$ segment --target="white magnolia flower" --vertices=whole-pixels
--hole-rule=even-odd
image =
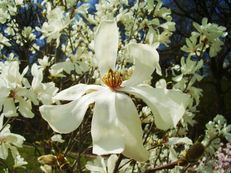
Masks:
[[[113,173],[116,162],[118,158],[116,155],[112,155],[107,159],[107,161],[103,160],[105,159],[101,157],[100,156],[96,158],[93,162],[87,162],[86,167],[91,173]]]
[[[5,126],[3,126],[3,122],[4,114],[0,115],[0,149],[0,158],[3,159],[7,159],[8,155],[8,150],[10,149],[13,156],[13,157],[17,155],[18,153],[18,151],[16,147],[22,147],[22,145],[25,139],[23,136],[13,133],[10,132],[10,125],[8,124]],[[16,159],[18,158],[13,158]]]
[[[36,39],[36,37],[33,33],[33,29],[29,26],[28,27],[24,27],[22,31],[22,35],[26,41],[27,40],[32,41]]]
[[[33,64],[31,69],[31,73],[33,77],[31,88],[31,92],[32,90],[30,97],[32,101],[33,99],[34,104],[38,104],[38,100],[39,100],[44,104],[49,104],[53,103],[53,101],[52,97],[58,92],[58,88],[56,88],[54,83],[52,82],[46,83],[42,83],[43,79],[43,69],[42,67],[37,65],[38,64]]]
[[[42,32],[44,37],[48,38],[47,39],[47,42],[51,42],[51,40],[56,39],[57,47],[59,44],[59,39],[61,35],[61,31],[70,24],[71,20],[69,16],[67,15],[65,15],[64,10],[59,6],[58,6],[55,8],[46,12],[48,12],[47,17],[48,21],[43,23],[42,28],[37,28],[37,30]]]
[[[21,75],[19,71],[19,62],[17,61],[7,61],[5,62],[0,62],[0,111],[3,107],[3,112],[6,116],[11,117],[16,116],[18,115],[17,111],[19,111],[24,117],[31,118],[34,116],[33,112],[31,110],[32,108],[31,101],[25,98],[27,98],[28,91],[27,86],[29,82],[27,80],[24,76],[29,68],[25,68]],[[16,103],[18,103],[18,106],[16,106]]]
[[[102,85],[94,85],[78,84],[62,91],[55,96],[55,99],[71,101],[70,103],[62,105],[45,105],[39,108],[43,118],[47,121],[54,131],[61,133],[69,133],[78,128],[90,104],[95,103],[94,107],[91,132],[93,143],[93,153],[100,155],[115,153],[122,153],[126,156],[139,161],[143,161],[148,159],[148,154],[143,146],[142,137],[142,131],[140,119],[135,105],[132,100],[127,94],[130,94],[142,99],[151,109],[155,117],[155,122],[157,127],[165,130],[175,126],[184,114],[186,104],[189,98],[187,95],[179,91],[163,89],[164,88],[154,88],[146,84],[141,85],[142,82],[150,78],[155,68],[160,74],[159,60],[159,56],[156,50],[151,46],[143,44],[137,44],[133,43],[128,45],[128,52],[135,62],[135,67],[132,75],[129,79],[124,81],[120,73],[115,68],[117,54],[119,33],[115,21],[103,21],[100,25],[96,33],[94,41],[95,49],[95,54],[101,76]]]
[[[180,49],[183,51],[189,53],[190,57],[191,55],[195,55],[195,54],[199,56],[202,52],[203,53],[204,50],[202,50],[203,44],[198,42],[198,39],[200,35],[198,32],[192,32],[190,38],[186,38],[186,45],[185,45]]]
[[[208,23],[208,19],[207,18],[203,18],[202,20],[202,24],[201,25],[195,22],[193,22],[193,25],[195,29],[199,32],[200,36],[200,43],[201,43],[205,44],[205,48],[210,47],[209,52],[210,57],[215,57],[221,49],[224,43],[222,40],[223,39],[227,36],[226,27],[222,26],[218,26],[217,24],[213,23]]]
[[[18,167],[25,168],[25,165],[28,164],[24,159],[24,158],[20,156],[22,155],[17,154],[15,158],[14,159],[14,166],[12,167],[17,168]]]
[[[44,56],[42,59],[38,59],[38,62],[41,67],[41,68],[45,69],[46,67],[50,66],[50,61],[52,61],[52,57],[51,60],[48,56]]]
[[[222,141],[220,140],[225,138],[230,144],[231,140],[231,124],[227,124],[227,122],[223,115],[217,114],[213,120],[214,121],[209,121],[206,125],[205,137],[204,138],[202,142],[203,145],[206,146],[206,152],[210,154],[214,154],[214,152],[216,152],[220,146],[221,142]]]

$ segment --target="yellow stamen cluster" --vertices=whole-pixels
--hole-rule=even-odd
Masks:
[[[114,71],[110,69],[102,78],[102,80],[106,85],[112,89],[116,89],[116,88],[120,87],[121,84],[123,80],[121,73]]]
[[[16,92],[13,90],[11,90],[9,94],[9,97],[15,99],[16,95]]]

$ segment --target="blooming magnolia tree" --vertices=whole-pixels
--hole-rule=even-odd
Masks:
[[[1,18],[0,48],[1,50],[0,75],[0,169],[4,172],[28,172],[32,171],[45,173],[62,172],[72,173],[77,172],[94,172],[105,173],[128,172],[139,172],[148,173],[157,171],[164,172],[185,172],[189,171],[200,172],[225,172],[231,170],[230,150],[231,134],[231,127],[223,116],[219,114],[207,122],[203,132],[192,136],[192,128],[197,126],[200,101],[203,94],[203,90],[198,85],[206,75],[206,62],[217,57],[222,49],[227,35],[226,28],[210,22],[204,17],[200,23],[192,22],[194,29],[181,48],[182,56],[179,61],[166,68],[159,64],[163,61],[159,53],[167,48],[171,42],[171,37],[176,30],[170,9],[165,7],[161,0],[134,1],[120,0],[100,1],[95,3],[86,1],[71,0],[51,1],[2,0],[0,4]],[[23,158],[23,151],[33,146],[35,152],[29,154],[30,159]],[[40,166],[29,170],[31,162],[38,162]],[[21,24],[27,17],[31,17],[32,22]]]

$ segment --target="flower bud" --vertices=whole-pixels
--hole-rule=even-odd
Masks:
[[[186,153],[185,159],[190,163],[193,162],[195,162],[200,159],[200,158],[203,154],[205,150],[205,148],[203,144],[199,143],[196,143],[194,144],[190,147]]]
[[[47,155],[43,155],[39,157],[38,158],[38,162],[42,164],[52,165],[56,165],[57,164],[57,160],[56,156],[52,155],[53,154],[49,154]]]

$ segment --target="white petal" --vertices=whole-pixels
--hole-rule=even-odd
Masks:
[[[7,134],[11,133],[10,130],[10,124],[6,124],[2,130],[1,128],[1,134]]]
[[[4,87],[1,87],[0,85],[0,89],[1,93],[0,91],[0,97],[1,99],[9,96],[10,90],[8,88]],[[0,81],[1,83],[1,79]]]
[[[142,132],[141,123],[135,106],[131,99],[127,95],[107,90],[96,100],[92,124],[93,151],[93,153],[101,155],[103,154],[118,153],[122,152],[125,156],[129,157],[139,161],[143,161],[148,159],[148,152],[144,149],[142,141]]]
[[[14,160],[15,158],[16,160],[17,155],[19,155],[18,149],[14,146],[13,145],[9,145],[9,148],[11,152],[11,154]]]
[[[87,163],[85,167],[87,167],[85,168],[92,172],[96,172],[96,171],[100,173],[104,173],[104,169],[99,166],[91,165],[91,163],[88,164]]]
[[[116,108],[118,120],[119,121],[118,125],[122,131],[123,137],[125,141],[125,149],[123,153],[126,157],[132,158],[138,161],[144,161],[148,159],[148,153],[143,146],[142,137],[143,131],[142,133],[141,123],[136,107],[132,101],[131,98],[126,95],[117,92],[116,97]]]
[[[32,87],[35,89],[39,88],[39,86],[40,86],[43,79],[43,73],[41,69],[39,69],[38,65],[35,63],[34,63],[31,68],[31,73],[33,77],[32,83]]]
[[[2,130],[4,117],[4,114],[1,114],[0,117],[0,130]]]
[[[4,101],[4,106],[3,110],[5,117],[13,117],[18,115],[16,109],[15,104],[13,98],[6,98]]]
[[[10,134],[13,135],[18,139],[12,143],[14,144],[14,145],[18,147],[22,147],[23,143],[25,140],[25,138],[23,136],[13,133]]]
[[[107,163],[108,169],[108,173],[113,173],[116,163],[118,159],[118,156],[116,155],[112,155],[108,158]]]
[[[142,99],[151,109],[155,117],[155,123],[158,128],[161,129],[165,130],[170,128],[175,127],[184,114],[190,98],[187,94],[185,94],[180,91],[163,89],[161,88],[152,88],[151,86],[145,85],[147,86],[127,87],[121,88],[120,90],[131,94],[136,96],[137,97]]]
[[[0,146],[0,158],[5,160],[8,156],[8,146],[7,145],[9,144],[2,143]]]
[[[118,28],[115,21],[102,21],[99,26],[95,34],[94,43],[95,55],[101,75],[102,75],[107,72],[111,67],[112,71],[115,67],[115,64],[117,56],[118,44],[119,35]]]
[[[78,127],[82,121],[87,109],[88,109],[89,104],[93,103],[95,98],[96,96],[97,98],[97,92],[95,92],[83,96],[79,99],[63,105],[45,105],[40,107],[40,111],[42,115],[43,118],[48,122],[51,127],[55,132],[64,133],[69,133],[73,131],[78,128]]]
[[[102,86],[96,85],[95,85],[78,84],[63,90],[57,94],[54,98],[56,100],[68,100],[66,101],[76,100],[78,99],[83,95],[88,92],[99,90],[103,87]]]
[[[19,107],[18,109],[21,114],[26,118],[32,118],[34,117],[34,113],[32,111],[32,106],[30,101],[27,101],[21,98],[19,100]]]
[[[67,61],[63,62],[55,63],[54,66],[53,64],[51,68],[56,71],[60,71],[58,70],[64,71],[68,74],[70,74],[73,69],[74,71],[74,64],[70,61]]]
[[[136,85],[141,83],[146,80],[148,80],[152,77],[151,76],[155,69],[158,74],[161,74],[161,70],[159,64],[159,55],[157,51],[152,46],[144,44],[140,44],[132,43],[133,44],[129,44],[128,47],[129,55],[134,59],[135,67],[134,71],[131,77],[131,78],[126,81],[124,81],[123,85],[126,86]]]
[[[92,121],[91,132],[93,143],[93,153],[100,155],[108,154],[113,153],[121,153],[123,152],[125,147],[121,133],[120,129],[116,126],[117,116],[116,118],[115,103],[115,93],[113,93],[109,94],[109,92],[101,93],[101,97],[98,98],[95,103],[94,112]]]
[[[22,147],[22,145],[25,140],[26,139],[22,136],[14,133],[10,133],[6,135],[6,138],[7,142],[13,144],[13,145],[18,147]]]
[[[10,90],[11,89],[7,88],[7,81],[6,83],[5,79],[2,79],[0,76],[0,92],[1,90],[0,95],[1,100],[4,98],[9,96]]]

